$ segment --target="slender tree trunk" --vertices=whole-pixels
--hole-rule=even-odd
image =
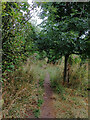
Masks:
[[[69,83],[70,71],[70,65],[68,63],[68,75],[67,82]]]
[[[64,70],[64,77],[63,82],[64,84],[67,80],[67,66],[69,55],[66,55],[65,57]]]

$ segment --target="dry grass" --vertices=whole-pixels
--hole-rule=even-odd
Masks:
[[[62,85],[63,78],[64,62],[63,63],[64,57],[63,60],[56,65],[48,65],[47,67],[47,71],[48,71],[50,75],[51,85],[54,90],[54,95],[53,95],[55,99],[54,100],[53,104],[57,112],[56,111],[57,115],[56,113],[56,118],[88,118],[88,94],[87,90],[88,84],[88,69],[87,62],[82,64],[80,67],[81,61],[78,61],[76,64],[73,60],[73,63],[70,69],[70,82],[68,86],[67,85],[65,86]]]
[[[79,61],[76,63],[75,62],[73,59],[73,63],[70,68],[69,75],[69,86],[67,86],[73,88],[71,89],[84,90],[84,91],[87,90],[88,84],[88,63],[87,61],[81,65],[81,60],[77,60]],[[64,58],[62,58],[62,62],[61,60],[57,65],[48,65],[47,70],[49,72],[52,86],[56,84],[58,85],[59,84],[61,85],[63,81],[63,75],[64,71],[63,73],[64,69]]]
[[[15,72],[11,74],[7,74],[7,79],[4,83],[3,89],[3,93],[2,96],[4,101],[3,108],[3,112],[2,110],[3,116],[3,118],[17,118],[32,117],[30,118],[35,117],[35,109],[39,111],[40,108],[39,101],[42,101],[43,92],[42,88],[38,84],[39,78],[41,81],[44,77],[44,75],[42,71],[40,70],[41,68],[38,63],[37,65],[36,65],[28,60],[26,63],[19,67]],[[38,115],[36,116],[37,118],[38,116]]]
[[[57,112],[56,114],[56,118],[88,118],[88,99],[80,96],[74,95],[76,94],[74,93],[78,91],[74,91],[72,89],[68,88],[65,89],[65,94],[63,94],[64,98],[65,99],[60,98],[62,97],[54,93],[54,95],[56,99],[53,103],[54,106]]]
[[[80,66],[80,63],[76,63],[78,64],[75,64],[71,66],[70,75],[70,83],[73,87],[74,88],[78,88],[82,89],[82,90],[87,88],[88,86],[88,73],[87,64],[82,64],[84,65]]]
[[[63,64],[59,65],[56,65],[50,64],[46,67],[48,68],[46,69],[50,75],[51,84],[55,84],[53,82],[61,84],[59,83],[61,83],[63,78],[63,73],[62,75],[63,71],[63,67],[64,69]]]
[[[6,118],[10,118],[14,117],[15,118],[34,117],[36,116],[37,117],[39,116],[40,108],[41,103],[42,104],[43,95],[44,91],[43,88],[43,84],[45,77],[47,71],[50,75],[51,85],[54,89],[57,92],[53,94],[56,98],[56,101],[55,99],[54,104],[56,108],[57,114],[57,118],[72,118],[79,117],[84,118],[88,116],[87,113],[88,112],[87,105],[88,102],[87,97],[87,92],[86,90],[88,86],[88,74],[87,63],[83,64],[80,67],[80,60],[77,64],[73,63],[70,70],[70,85],[68,89],[67,86],[64,86],[62,85],[63,79],[64,61],[63,63],[64,57],[57,65],[49,64],[45,63],[47,62],[43,60],[39,61],[30,61],[30,59],[27,60],[26,64],[21,65],[14,73],[10,74],[6,74],[7,78],[7,79],[4,83],[2,96],[4,100],[3,109],[3,117]]]

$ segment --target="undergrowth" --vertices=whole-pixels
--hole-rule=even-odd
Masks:
[[[51,85],[54,90],[55,91],[62,96],[64,95],[62,94],[64,94],[66,90],[64,90],[68,87],[71,89],[73,89],[78,92],[75,92],[82,96],[86,96],[87,98],[88,94],[87,90],[88,84],[88,65],[87,61],[82,64],[81,65],[81,60],[78,60],[76,63],[73,59],[73,62],[70,68],[69,75],[69,83],[66,83],[63,87],[63,77],[64,63],[62,58],[62,62],[60,59],[60,62],[56,65],[50,64],[52,65],[48,65],[47,70],[48,71],[50,75]]]
[[[36,63],[38,64],[32,62],[28,59],[26,63],[23,64],[17,69],[13,72],[11,73],[4,73],[5,76],[4,77],[3,90],[2,97],[4,101],[2,113],[3,113],[3,118],[20,118],[29,117],[33,118],[34,117],[38,117],[39,115],[40,107],[43,102],[43,89],[42,89],[44,78],[44,71],[40,69],[42,69],[41,62]],[[43,66],[43,63],[42,64]]]
[[[42,60],[38,60],[34,61],[29,58],[26,63],[22,64],[21,65],[20,67],[13,72],[11,73],[4,73],[3,76],[3,81],[4,79],[3,86],[3,91],[2,95],[3,101],[4,99],[2,114],[3,112],[3,118],[22,118],[27,117],[31,118],[36,117],[38,118],[40,113],[40,108],[43,102],[43,100],[44,86],[43,86],[46,73],[47,72],[48,72],[50,76],[51,86],[52,87],[54,92],[58,94],[59,94],[62,100],[66,100],[67,98],[67,96],[76,96],[87,97],[88,78],[88,74],[87,63],[88,62],[81,64],[81,61],[79,61],[78,60],[77,65],[74,61],[70,69],[70,81],[68,85],[63,86],[63,77],[64,63],[62,58],[59,63],[54,65],[52,64],[47,64],[46,61]],[[73,101],[75,101],[74,98]]]
[[[57,112],[56,113],[56,118],[87,118],[88,116],[88,94],[87,90],[88,84],[88,63],[87,61],[82,63],[82,61],[78,60],[76,63],[73,59],[73,62],[70,69],[70,75],[69,77],[70,81],[64,85],[62,84],[63,82],[63,76],[64,64],[62,59],[57,65],[53,65],[53,64],[47,66],[47,71],[48,71],[50,76],[51,86],[53,90],[54,95],[53,95],[55,99],[53,104]]]

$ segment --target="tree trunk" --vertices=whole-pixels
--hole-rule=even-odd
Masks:
[[[65,57],[64,70],[64,77],[63,82],[64,84],[67,80],[67,66],[69,55],[66,55]]]
[[[69,83],[70,71],[70,64],[68,64],[68,71],[67,82]]]

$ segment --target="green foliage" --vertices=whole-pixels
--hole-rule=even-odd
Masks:
[[[57,93],[61,95],[63,95],[65,91],[64,92],[64,88],[63,85],[61,85],[57,83],[56,82],[56,87],[55,85]]]
[[[30,22],[27,21],[31,18],[30,10],[27,8],[29,8],[29,4],[24,2],[25,3],[7,2],[3,2],[2,5],[2,38],[3,52],[2,56],[3,58],[2,63],[3,73],[6,69],[6,71],[10,72],[16,69],[16,65],[17,67],[20,61],[25,61],[29,55],[31,55],[34,49],[33,48],[34,45],[33,40],[35,37],[34,27],[32,26]],[[25,14],[22,13],[25,12]]]
[[[39,4],[40,7],[41,5],[42,10],[40,16],[40,17],[44,19],[41,25],[42,30],[41,31],[38,37],[37,44],[39,51],[43,51],[42,50],[46,51],[47,55],[47,56],[49,59],[48,63],[49,62],[51,62],[55,63],[56,61],[56,60],[60,59],[61,56],[65,56],[65,60],[64,73],[63,81],[66,82],[67,80],[67,61],[69,57],[69,55],[75,54],[79,55],[83,55],[85,58],[89,57],[89,53],[88,55],[89,49],[88,47],[89,43],[89,28],[88,24],[89,10],[89,5],[86,3],[56,3],[50,2],[52,3],[47,3]],[[47,13],[46,11],[47,9]]]
[[[88,20],[89,10],[88,12],[89,5],[86,3],[56,3],[50,2],[52,3],[46,3],[38,4],[38,6],[41,6],[42,10],[40,14],[40,16],[42,19],[46,18],[42,23],[40,27],[42,28],[42,29],[38,37],[37,44],[40,51],[45,50],[47,54],[47,56],[49,59],[49,60],[54,62],[62,56],[73,54],[79,54],[89,56],[88,52],[85,51],[89,51],[87,42],[88,44],[89,38],[88,40],[89,34]],[[82,37],[85,36],[84,38]]]
[[[39,108],[42,104],[44,102],[42,101],[44,100],[40,99],[38,100],[38,104],[37,104]]]
[[[40,114],[40,110],[38,109],[37,108],[34,112],[35,117],[38,118]]]
[[[90,45],[89,38],[88,15],[89,13],[88,9],[89,7],[87,3],[60,3],[56,2],[44,3],[38,3],[42,9],[40,17],[44,19],[41,25],[41,30],[37,32],[36,31],[37,28],[32,25],[29,20],[31,19],[31,14],[29,8],[29,4],[24,2],[19,3],[15,2],[3,2],[2,5],[2,41],[3,49],[2,53],[3,59],[2,61],[3,79],[2,78],[5,93],[4,93],[3,97],[5,100],[5,104],[3,104],[4,108],[3,113],[5,117],[9,116],[10,117],[14,116],[11,114],[15,113],[15,116],[21,117],[23,113],[22,114],[22,110],[25,114],[26,109],[23,105],[29,104],[31,108],[34,112],[35,117],[38,117],[40,113],[40,107],[43,102],[42,97],[43,93],[42,90],[44,82],[46,71],[47,70],[50,75],[51,87],[60,95],[63,100],[66,100],[65,93],[65,89],[62,84],[63,80],[64,58],[62,61],[61,58],[63,56],[69,56],[68,62],[71,66],[70,71],[70,82],[68,87],[75,89],[80,92],[82,96],[86,95],[88,75],[87,68],[87,62],[85,62],[85,58],[89,57],[90,50],[88,45]],[[77,56],[73,56],[73,54],[81,55],[81,58]],[[58,59],[60,62],[59,64],[55,65],[55,64]],[[17,105],[22,101],[22,106]],[[31,107],[34,103],[34,108]],[[21,64],[26,61],[24,65]],[[54,64],[47,64],[48,62]],[[42,60],[46,58],[48,60]],[[25,91],[21,94],[24,89]],[[27,102],[31,102],[30,104]],[[32,8],[33,10],[33,5]]]

